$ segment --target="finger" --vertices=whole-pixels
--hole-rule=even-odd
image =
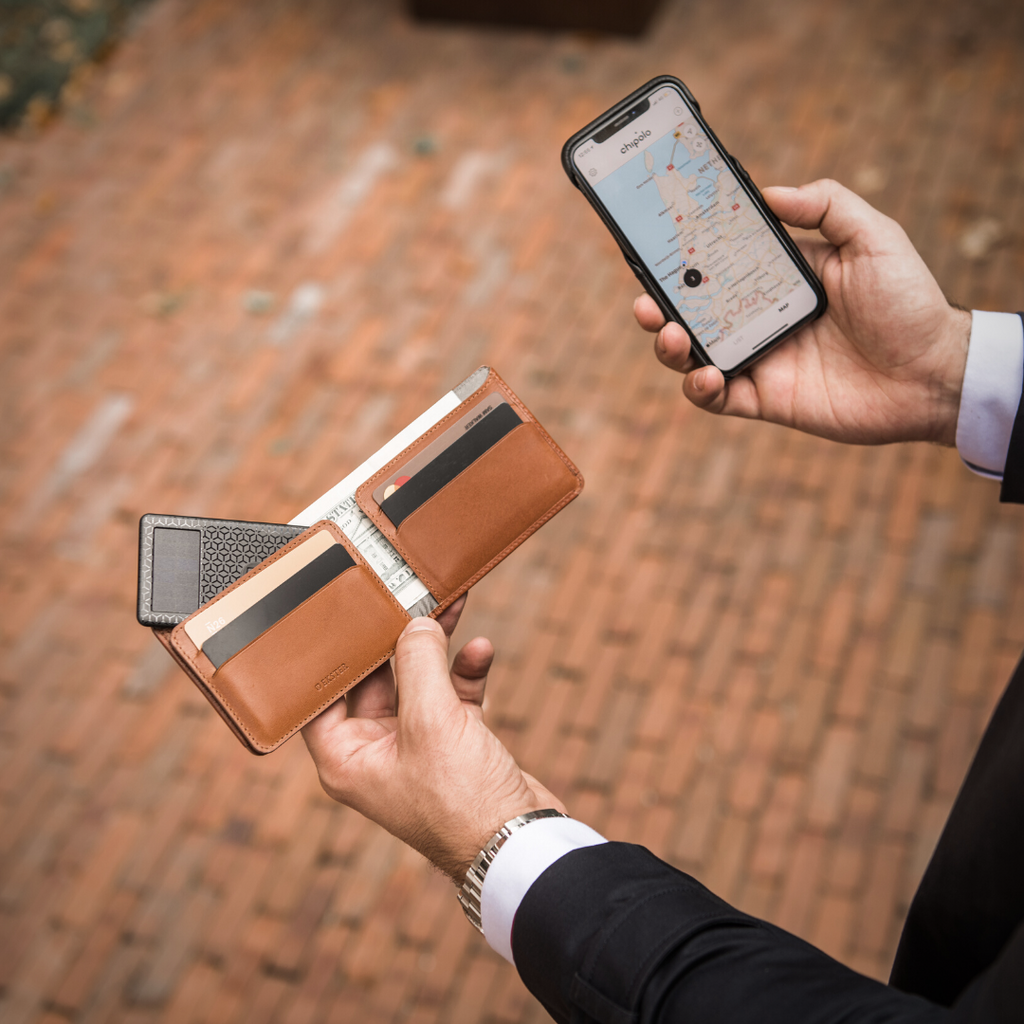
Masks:
[[[483,637],[477,637],[463,646],[454,659],[450,675],[456,693],[461,701],[482,708],[487,682],[487,678],[494,656],[494,648],[490,641]]]
[[[348,710],[346,701],[342,699],[332,704],[303,728],[303,735],[307,737],[307,747],[309,744],[309,735],[319,737],[339,727],[348,718]]]
[[[860,197],[834,180],[821,179],[798,188],[770,187],[763,191],[765,200],[780,219],[791,226],[819,230],[824,237],[835,246],[850,248],[851,255],[875,249],[879,232],[888,233],[891,221]]]
[[[664,325],[655,339],[654,347],[657,358],[666,366],[678,372],[687,373],[697,365],[691,356],[691,343],[688,335],[682,326],[675,322],[671,322]]]
[[[436,620],[441,626],[445,634],[450,638],[456,627],[466,604],[468,594],[465,594],[458,599],[443,612],[437,616]]]
[[[712,365],[689,372],[683,380],[683,391],[688,400],[700,408],[715,413],[721,412],[725,403],[726,381],[720,370]]]
[[[634,302],[634,315],[639,325],[645,330],[652,333],[658,332],[665,323],[665,317],[653,299],[645,291]]]
[[[344,709],[345,701],[340,701],[302,728],[303,739],[316,767],[323,788],[332,798],[345,803],[351,803],[351,795],[365,788],[361,783],[360,757],[367,748],[393,734],[395,729],[395,719],[342,719],[338,713],[330,714],[337,707]]]
[[[461,708],[461,704],[452,686],[448,668],[448,640],[439,624],[428,618],[415,618],[408,624],[398,640],[395,657],[395,672],[400,710],[400,729],[409,728],[416,731],[439,725],[455,710]]]
[[[683,386],[684,394],[693,404],[713,413],[752,419],[761,418],[762,412],[756,386],[750,377],[741,374],[727,383],[717,367],[706,367],[686,375]]]
[[[390,662],[386,662],[373,672],[348,692],[345,696],[349,718],[381,718],[394,716],[396,712],[396,690],[393,673]]]

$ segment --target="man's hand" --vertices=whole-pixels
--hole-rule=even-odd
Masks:
[[[640,296],[633,307],[640,326],[656,334],[655,351],[662,363],[687,375],[682,388],[689,401],[713,412],[775,422],[840,442],[871,444],[921,439],[953,445],[971,323],[971,315],[951,307],[901,227],[835,181],[820,180],[796,189],[766,188],[763,197],[785,224],[819,230],[826,240],[800,243],[801,249],[824,284],[829,303],[827,312],[753,365],[750,370],[728,382],[715,366],[698,369],[690,357],[690,340],[679,324],[667,323],[650,296]]]
[[[450,674],[447,661],[448,639],[462,610],[462,600],[441,616],[441,625],[428,618],[413,619],[397,642],[394,675],[388,664],[381,667],[302,730],[318,771],[323,788],[331,797],[361,812],[423,854],[460,884],[476,854],[505,821],[531,810],[563,806],[555,797],[519,768],[510,754],[484,723],[482,706],[487,676],[494,654],[490,641],[479,637],[466,644],[456,656]]]

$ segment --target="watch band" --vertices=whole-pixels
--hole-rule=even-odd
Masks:
[[[529,812],[516,817],[505,823],[477,855],[467,872],[465,880],[458,892],[458,899],[467,919],[483,935],[481,909],[482,890],[487,871],[502,847],[513,833],[524,826],[538,819],[557,817],[568,818],[568,815],[554,809],[544,809]]]

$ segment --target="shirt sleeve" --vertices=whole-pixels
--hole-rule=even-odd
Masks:
[[[976,311],[972,312],[972,325],[957,425],[956,444],[959,454],[968,467],[984,476],[1000,480],[1004,469],[1012,431],[1024,384],[1024,332],[1021,319],[1017,314]]]
[[[543,818],[535,820],[515,831],[503,845],[486,873],[481,895],[481,914],[484,936],[489,945],[509,962],[514,962],[511,943],[513,922],[519,906],[527,892],[544,871],[563,856],[574,850],[606,843],[606,839],[584,823],[571,818]]]

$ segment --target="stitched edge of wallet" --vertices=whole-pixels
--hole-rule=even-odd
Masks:
[[[321,703],[314,711],[269,744],[259,741],[242,722],[238,713],[231,703],[212,681],[212,677],[207,679],[188,653],[184,650],[175,634],[190,620],[191,616],[172,630],[171,643],[189,666],[201,688],[210,694],[231,717],[237,727],[243,731],[251,746],[265,753],[273,750],[341,697],[351,688],[391,657],[394,651],[392,647],[341,690]],[[309,537],[326,527],[354,558],[356,568],[362,568],[396,607],[408,618],[408,614],[339,528],[330,520],[321,520],[305,531],[218,595],[218,599],[255,575]],[[197,615],[201,609],[192,615]]]
[[[525,422],[532,423],[540,432],[542,438],[566,466],[577,481],[575,488],[557,502],[456,590],[442,600],[428,583],[426,584],[439,604],[430,615],[436,617],[567,504],[581,493],[584,483],[581,473],[532,413],[492,367],[483,384],[437,423],[398,454],[385,466],[356,489],[357,504],[398,551],[423,582],[427,582],[423,577],[432,575],[425,572],[409,554],[398,538],[398,531],[371,497],[378,481],[387,477],[393,469],[398,467],[410,451],[442,432],[454,421],[465,407],[495,383],[517,411],[525,415]]]

